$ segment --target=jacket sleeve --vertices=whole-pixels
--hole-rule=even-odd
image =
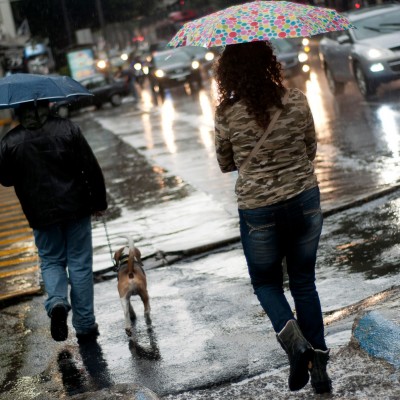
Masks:
[[[80,164],[80,172],[84,181],[87,186],[90,199],[91,212],[102,211],[106,210],[108,206],[107,201],[105,182],[101,168],[92,150],[78,126],[74,124],[73,126],[76,146],[76,151],[79,156]]]
[[[9,163],[7,159],[7,146],[4,140],[1,140],[0,145],[0,183],[4,186],[9,187],[14,185],[13,172],[12,166]]]
[[[215,118],[215,144],[217,161],[222,172],[224,173],[231,172],[237,170],[234,160],[233,155],[233,151],[231,142],[229,139],[229,127],[226,121],[223,117],[216,115]]]

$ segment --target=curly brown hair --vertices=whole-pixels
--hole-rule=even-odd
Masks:
[[[219,103],[216,110],[218,114],[222,114],[225,109],[240,100],[245,103],[247,112],[255,117],[257,124],[261,127],[265,129],[268,125],[270,121],[270,114],[267,110],[272,106],[283,107],[281,99],[285,90],[281,70],[281,66],[276,57],[272,46],[270,42],[260,41],[230,45],[226,46],[220,58],[217,63],[214,71],[216,80],[218,87]]]

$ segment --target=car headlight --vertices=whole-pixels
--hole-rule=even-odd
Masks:
[[[392,52],[390,50],[386,49],[368,48],[370,49],[365,49],[363,53],[364,53],[365,57],[370,60],[376,60],[382,58],[387,57],[392,55]]]
[[[105,60],[99,60],[97,63],[97,67],[100,69],[105,69],[107,66],[107,64]]]
[[[375,63],[370,66],[370,71],[373,72],[380,72],[385,70],[383,69],[385,69],[383,64],[381,63]]]
[[[376,59],[382,57],[383,53],[380,50],[376,49],[370,49],[367,54],[369,59]]]
[[[134,69],[138,71],[139,71],[143,68],[142,67],[141,63],[135,63],[134,65]]]
[[[155,76],[159,78],[161,78],[165,76],[165,74],[163,70],[159,69],[155,71]]]
[[[306,62],[308,60],[308,56],[307,54],[303,52],[299,52],[298,55],[298,60],[302,63]]]
[[[198,61],[192,61],[192,65],[191,63],[192,69],[198,69],[200,65]]]
[[[207,52],[205,55],[205,59],[208,61],[212,61],[213,60],[215,56],[213,52]]]

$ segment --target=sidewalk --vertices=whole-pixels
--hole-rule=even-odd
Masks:
[[[152,308],[152,326],[146,326],[141,315],[141,304],[134,298],[133,303],[138,312],[134,338],[127,338],[123,328],[123,316],[116,289],[115,275],[105,277],[99,272],[96,276],[101,283],[95,285],[95,307],[101,334],[96,345],[86,349],[78,346],[69,319],[70,337],[66,342],[58,343],[50,339],[49,322],[42,305],[44,296],[36,296],[4,309],[0,315],[0,346],[2,350],[0,380],[0,393],[3,400],[29,400],[34,392],[39,400],[74,399],[123,399],[146,400],[160,398],[181,400],[210,399],[309,399],[315,397],[309,385],[297,394],[290,393],[287,388],[288,364],[271,328],[249,286],[246,268],[240,244],[236,242],[229,246],[199,254],[195,246],[188,246],[185,253],[166,254],[181,259],[168,265],[154,256],[145,260]],[[329,370],[334,383],[333,399],[393,399],[399,397],[399,369],[392,360],[399,359],[398,349],[383,339],[398,337],[399,293],[400,284],[398,274],[365,281],[365,277],[334,265],[330,268],[319,268],[317,282],[323,305],[328,346],[332,349]],[[383,221],[382,212],[396,204],[397,193],[358,208],[344,211],[325,221],[326,232],[321,241],[321,266],[327,265],[339,244],[346,241],[338,228],[341,221],[352,221],[353,226],[362,221]],[[180,232],[171,220],[171,225],[160,225],[161,238],[170,231],[177,238],[184,234],[198,244],[205,233],[190,223],[186,231]],[[391,251],[382,252],[381,265],[389,264]],[[363,348],[367,349],[387,348],[386,354],[367,353]],[[185,216],[185,208],[177,207],[177,216]],[[356,233],[350,232],[352,241],[359,244]],[[217,232],[211,230],[208,236],[208,244]],[[393,238],[382,231],[383,241]],[[397,286],[389,290],[390,282],[397,282]],[[194,197],[206,204],[208,199]],[[385,224],[392,224],[392,220],[384,220]],[[360,233],[365,225],[360,224]]]
[[[314,398],[325,398],[341,400],[392,400],[400,398],[400,352],[399,348],[400,330],[399,322],[400,308],[400,286],[383,293],[381,297],[383,301],[368,308],[356,316],[352,328],[351,338],[349,342],[339,347],[331,348],[328,370],[333,383],[333,392],[329,395],[315,395],[309,384],[299,392],[290,392],[286,389],[289,370],[286,366],[240,382],[223,385],[220,387],[194,391],[163,397],[164,400],[205,400],[218,399],[263,400],[267,399],[282,400],[308,400]],[[345,324],[345,320],[340,323]]]

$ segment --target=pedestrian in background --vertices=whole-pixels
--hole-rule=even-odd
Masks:
[[[290,366],[289,387],[291,391],[299,390],[307,384],[310,372],[312,386],[317,393],[331,392],[331,383],[326,370],[329,354],[324,337],[323,319],[319,297],[315,285],[315,273],[316,255],[323,223],[318,184],[313,165],[317,146],[313,118],[305,95],[299,89],[284,89],[280,65],[269,42],[257,41],[226,46],[216,66],[215,75],[220,101],[217,107],[215,122],[215,138],[217,159],[222,173],[238,170],[236,189],[239,212],[241,239],[252,285],[261,304],[271,321],[279,342],[288,355]],[[285,258],[290,291],[294,301],[296,313],[295,317],[284,293],[283,265]]]
[[[72,324],[75,329],[78,342],[95,339],[99,333],[94,314],[94,290],[93,289],[91,215],[101,215],[107,208],[105,184],[101,169],[91,149],[78,126],[69,120],[50,116],[49,101],[43,100],[36,103],[30,102],[21,105],[15,110],[20,123],[3,137],[0,143],[0,183],[5,186],[13,186],[29,224],[33,230],[35,241],[40,259],[42,276],[48,297],[45,301],[45,308],[51,320],[51,335],[55,341],[65,341],[68,336],[67,316],[72,307]],[[68,298],[68,283],[70,283],[70,302]]]
[[[133,97],[135,103],[138,102],[138,98],[139,98],[137,90],[135,84],[136,78],[134,72],[129,69],[123,69],[122,66],[117,67],[117,71],[114,76],[117,79],[122,80],[125,84],[127,88],[128,93]]]

